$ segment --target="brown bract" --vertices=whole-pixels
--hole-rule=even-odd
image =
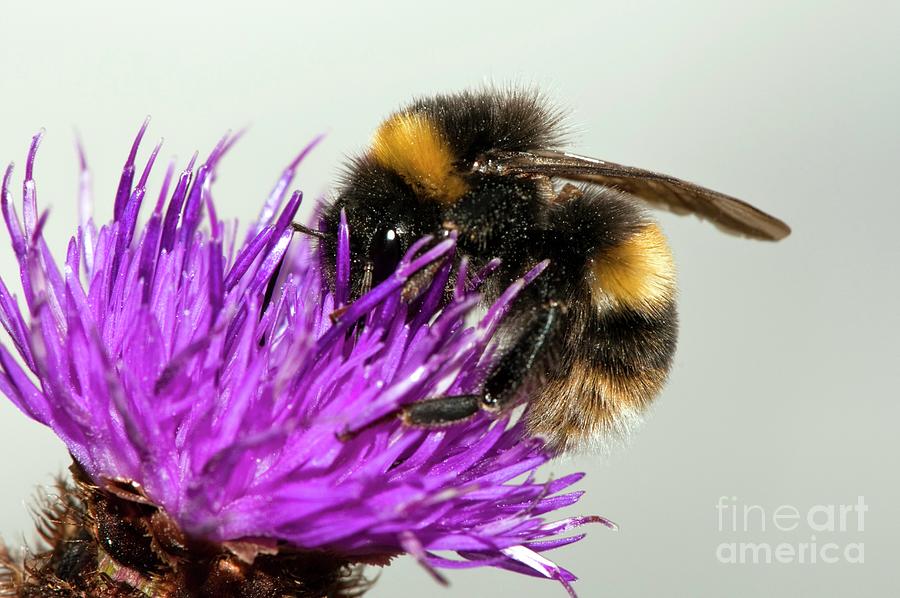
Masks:
[[[36,551],[16,557],[0,542],[0,596],[15,596],[23,598],[140,598],[150,596],[162,598],[227,598],[232,597],[261,598],[348,598],[363,595],[373,584],[362,575],[363,564],[321,551],[299,551],[265,539],[247,539],[221,544],[188,538],[165,512],[150,501],[137,484],[123,480],[111,480],[102,488],[91,482],[79,465],[71,466],[74,483],[59,478],[56,484],[56,496],[42,496],[36,512],[36,524],[40,545]]]

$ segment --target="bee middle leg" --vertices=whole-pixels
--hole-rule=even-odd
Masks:
[[[552,341],[559,327],[563,312],[562,306],[557,301],[549,301],[540,307],[536,315],[510,349],[504,353],[488,375],[482,394],[441,397],[423,400],[407,406],[400,413],[404,423],[413,427],[438,428],[463,422],[473,417],[479,412],[501,413],[519,401],[519,389],[532,376],[534,367],[541,364],[541,358]]]

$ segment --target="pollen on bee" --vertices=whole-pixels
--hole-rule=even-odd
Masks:
[[[450,146],[435,124],[423,113],[400,113],[386,120],[375,133],[371,146],[371,154],[379,165],[397,173],[419,193],[438,202],[452,204],[467,191],[466,183],[454,168],[454,157]]]

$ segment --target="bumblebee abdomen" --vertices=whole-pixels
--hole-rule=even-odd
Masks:
[[[636,424],[665,384],[677,343],[676,278],[673,257],[661,230],[630,202],[611,191],[586,196],[558,209],[567,215],[558,219],[579,234],[569,238],[581,264],[577,281],[572,281],[569,310],[556,360],[529,411],[528,421],[530,432],[544,436],[556,449],[567,450],[601,440],[626,435]],[[569,276],[575,271],[570,265]]]
[[[665,307],[656,310],[654,314],[627,309],[592,313],[580,321],[578,317],[570,318],[565,343],[560,352],[560,358],[532,403],[528,417],[529,430],[548,439],[550,445],[563,450],[588,445],[597,440],[626,436],[642,419],[643,414],[664,387],[677,345],[677,313],[674,301],[669,301]]]

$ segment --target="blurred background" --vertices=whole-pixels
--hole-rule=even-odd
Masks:
[[[619,533],[596,526],[585,540],[550,555],[582,578],[575,586],[582,596],[884,596],[900,594],[897,460],[900,250],[896,235],[900,204],[894,175],[900,165],[900,5],[896,2],[594,2],[382,3],[275,2],[155,3],[8,3],[0,36],[0,161],[17,160],[14,188],[20,185],[27,144],[39,127],[48,131],[35,165],[40,205],[52,207],[46,235],[60,253],[77,220],[75,130],[80,131],[93,173],[98,221],[110,216],[117,179],[132,139],[145,114],[152,115],[149,138],[166,137],[163,153],[186,160],[195,149],[206,153],[226,129],[250,127],[221,168],[216,191],[220,215],[248,221],[282,169],[310,138],[324,131],[327,139],[302,166],[298,184],[311,199],[327,192],[344,156],[363,147],[380,119],[413,96],[492,83],[538,85],[571,113],[574,151],[667,172],[747,199],[791,223],[795,233],[781,244],[761,244],[728,237],[693,219],[660,214],[679,265],[682,332],[672,380],[647,423],[630,445],[608,457],[586,456],[558,461],[546,473],[587,472],[584,499],[569,512],[602,514],[619,523]],[[14,546],[33,534],[27,506],[35,488],[66,468],[68,454],[54,436],[0,399],[0,534]],[[408,558],[384,570],[372,596],[562,596],[560,586],[497,570],[449,572],[450,588],[441,589]],[[727,563],[732,543],[831,544],[838,562]],[[863,527],[853,514],[845,530],[827,531],[806,521],[807,513],[857,503],[861,496],[867,508]],[[781,532],[770,518],[781,504],[801,513],[797,530]],[[12,250],[1,247],[0,274],[18,291]],[[749,527],[730,525],[729,514],[756,504]],[[847,546],[863,544],[863,562],[846,553]],[[765,530],[758,523],[760,511],[769,516]]]

